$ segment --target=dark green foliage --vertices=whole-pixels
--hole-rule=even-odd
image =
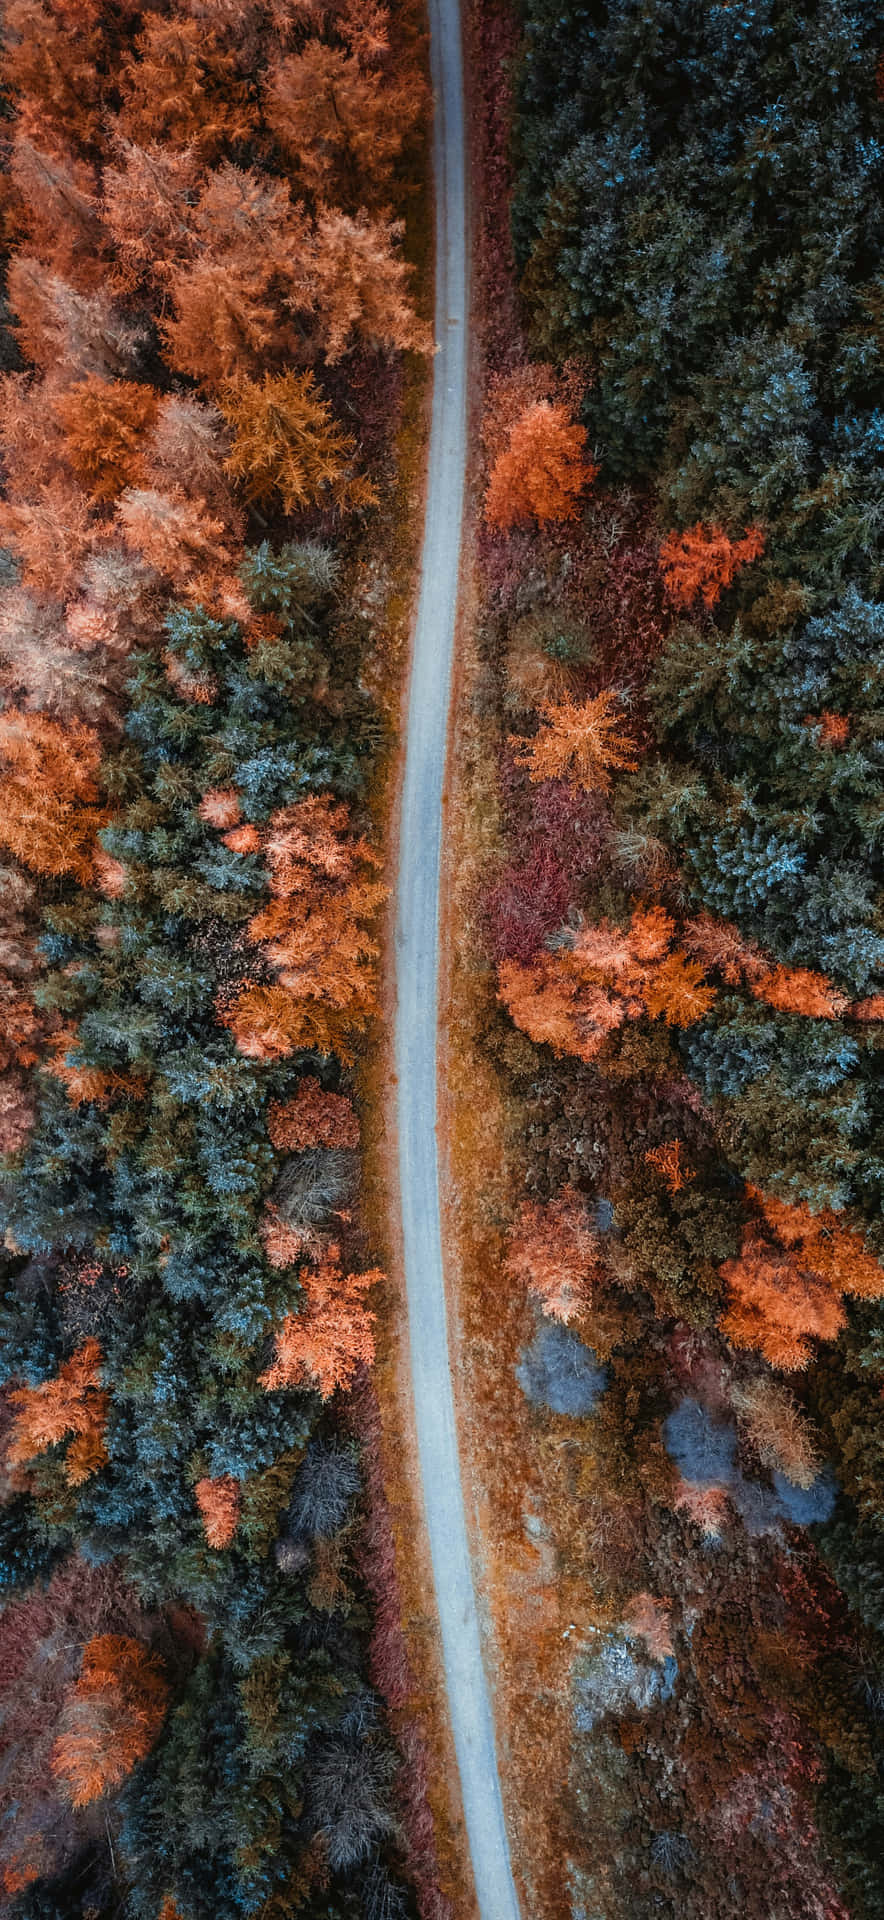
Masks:
[[[611,496],[591,510],[568,558],[590,630],[605,619],[604,589],[591,577],[599,514],[611,518],[611,571],[619,582],[622,482],[641,489],[658,547],[669,531],[720,528],[734,541],[760,526],[765,550],[716,597],[676,600],[662,566],[663,611],[611,651],[607,678],[625,685],[646,729],[640,770],[617,781],[612,807],[622,874],[594,876],[590,902],[575,872],[569,900],[598,921],[612,876],[680,918],[730,923],[706,972],[717,993],[705,1017],[659,1044],[639,1026],[609,1044],[599,1062],[608,1104],[573,1063],[527,1067],[532,1192],[603,1180],[614,1201],[612,1267],[621,1334],[602,1411],[610,1474],[648,1494],[631,1555],[613,1523],[598,1578],[669,1595],[691,1613],[672,1710],[627,1714],[577,1760],[576,1778],[590,1861],[576,1870],[574,1911],[703,1917],[881,1916],[884,1575],[884,1328],[879,1301],[847,1301],[847,1327],[790,1385],[812,1418],[820,1468],[794,1485],[750,1439],[745,1414],[769,1372],[721,1336],[727,1261],[738,1255],[747,1217],[744,1182],[812,1211],[848,1209],[872,1253],[884,1254],[881,1049],[884,718],[883,418],[880,407],[884,177],[880,9],[869,0],[817,0],[800,10],[776,0],[700,7],[691,0],[612,0],[609,5],[526,0],[515,137],[514,235],[536,359],[579,357],[590,373],[583,414]],[[669,1456],[695,1488],[727,1488],[725,1519],[708,1509],[703,1568],[654,1501],[673,1497],[649,1434],[661,1402],[688,1407],[736,1453],[698,1477],[684,1449]],[[679,1137],[690,1174],[676,1192],[647,1174],[646,1149]],[[782,975],[776,1007],[761,992],[774,967],[809,970],[834,1004],[808,1010],[809,985]],[[521,610],[501,559],[493,584],[508,616]],[[716,1813],[733,1795],[745,1812],[715,1844]],[[779,1793],[782,1875],[770,1827]],[[727,1609],[719,1609],[719,1583],[733,1576]],[[554,603],[554,567],[538,554]]]
[[[38,1126],[6,1180],[9,1224],[21,1253],[6,1262],[6,1366],[18,1381],[48,1380],[86,1337],[98,1340],[107,1395],[106,1464],[72,1487],[57,1445],[33,1463],[34,1495],[18,1495],[4,1512],[0,1564],[7,1585],[41,1581],[72,1535],[91,1562],[117,1561],[144,1604],[196,1614],[207,1650],[180,1684],[157,1747],[126,1787],[119,1844],[133,1920],[153,1920],[170,1893],[190,1920],[236,1920],[297,1882],[309,1844],[321,1826],[335,1883],[315,1913],[349,1913],[347,1886],[396,1841],[387,1791],[395,1760],[363,1671],[366,1616],[342,1539],[333,1582],[322,1576],[322,1548],[346,1526],[360,1482],[354,1443],[312,1437],[323,1410],[314,1393],[267,1393],[259,1378],[272,1353],[272,1330],[300,1301],[296,1270],[267,1263],[259,1223],[271,1192],[283,1216],[324,1223],[353,1196],[355,1155],[314,1149],[280,1164],[267,1137],[267,1103],[292,1096],[302,1062],[260,1066],[240,1055],[217,1010],[243,980],[268,977],[245,924],[269,895],[263,859],[230,849],[199,807],[208,789],[236,787],[244,820],[260,821],[312,789],[352,794],[362,779],[344,727],[302,693],[333,649],[333,560],[319,547],[264,548],[251,555],[243,574],[258,607],[274,620],[254,647],[238,626],[185,606],[168,617],[168,652],[187,669],[182,692],[152,653],[135,659],[124,741],[107,755],[103,777],[114,808],[103,846],[126,870],[117,892],[60,898],[46,906],[40,1003],[69,1023],[68,1065],[107,1076],[94,1099],[43,1071]],[[227,1548],[209,1546],[195,1493],[196,1483],[231,1477],[240,1488],[241,1522]],[[186,697],[195,679],[212,688],[212,702]],[[302,1550],[284,1552],[296,1532]]]

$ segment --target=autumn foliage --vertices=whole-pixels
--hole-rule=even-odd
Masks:
[[[675,923],[662,908],[636,908],[626,932],[604,922],[566,930],[528,966],[505,961],[499,969],[499,994],[515,1020],[534,1041],[550,1044],[556,1052],[589,1061],[598,1055],[608,1035],[646,1014],[671,1026],[688,1027],[710,1008],[716,991],[705,982],[702,967],[674,945]]]
[[[517,759],[518,764],[528,766],[531,781],[564,778],[585,791],[609,791],[612,771],[636,769],[635,745],[619,721],[620,698],[614,690],[608,689],[580,704],[568,698],[561,703],[543,702],[540,707],[541,725],[534,738],[515,740],[511,743],[526,749]]]
[[[491,526],[504,531],[525,521],[564,521],[575,517],[579,500],[595,479],[599,468],[585,457],[586,429],[571,420],[566,406],[541,400],[527,407],[510,429],[507,445],[499,454],[491,470],[485,502],[485,517]]]
[[[100,1383],[102,1356],[97,1340],[89,1339],[62,1365],[57,1376],[35,1387],[13,1388],[8,1397],[15,1414],[6,1459],[12,1468],[22,1467],[50,1447],[69,1440],[64,1462],[64,1475],[70,1486],[79,1486],[105,1463],[107,1456],[104,1440],[109,1395]]]
[[[267,1392],[306,1386],[314,1389],[325,1399],[351,1383],[360,1362],[370,1364],[374,1358],[373,1313],[365,1304],[365,1295],[385,1277],[378,1268],[359,1274],[345,1274],[337,1263],[341,1255],[336,1244],[331,1244],[318,1268],[304,1267],[299,1275],[304,1297],[301,1311],[288,1315],[276,1333],[275,1358],[260,1379]]]
[[[860,1233],[844,1224],[829,1210],[814,1215],[805,1205],[792,1205],[750,1187],[749,1196],[757,1208],[757,1218],[746,1226],[739,1256],[721,1268],[731,1302],[720,1324],[735,1346],[757,1348],[772,1365],[790,1371],[806,1367],[811,1357],[813,1340],[833,1340],[845,1323],[844,1295],[873,1300],[884,1296],[884,1267],[867,1251]]]
[[[546,1313],[566,1324],[581,1314],[591,1300],[593,1282],[603,1270],[599,1238],[583,1200],[572,1188],[564,1188],[549,1204],[524,1203],[509,1237],[505,1266],[507,1276],[533,1296]]]
[[[715,605],[722,592],[731,585],[738,569],[757,560],[764,551],[764,531],[758,526],[751,526],[742,539],[733,542],[720,526],[697,524],[681,533],[673,532],[666,537],[660,548],[660,562],[667,593],[677,606],[688,607],[699,597],[708,609]]]
[[[223,1549],[230,1546],[236,1534],[241,1506],[241,1497],[238,1482],[229,1474],[215,1479],[204,1477],[197,1481],[194,1491],[196,1502],[204,1527],[207,1544],[212,1548]]]
[[[52,1751],[52,1771],[62,1782],[75,1808],[85,1806],[119,1786],[154,1744],[165,1716],[168,1688],[159,1662],[136,1639],[107,1633],[90,1640],[84,1649],[80,1677],[64,1710],[60,1732]]]
[[[65,727],[47,717],[10,708],[0,715],[0,843],[37,874],[52,876],[69,873],[86,882],[93,870],[95,834],[106,818],[99,805],[100,794],[96,778],[100,756],[100,744],[92,729],[72,722]]]
[[[371,876],[380,862],[365,840],[352,834],[348,809],[322,794],[274,813],[262,842],[270,879],[271,903],[249,922],[249,934],[278,976],[278,985],[247,987],[220,1015],[232,1030],[240,1051],[255,1059],[278,1059],[304,1046],[349,1057],[351,1035],[364,1027],[375,1006],[374,965],[378,947],[369,926],[387,889]]]
[[[360,1136],[359,1123],[351,1101],[347,1096],[325,1091],[315,1077],[307,1076],[300,1081],[295,1097],[287,1103],[272,1103],[268,1111],[268,1131],[273,1145],[281,1152],[299,1152],[313,1146],[353,1149],[358,1148]]]

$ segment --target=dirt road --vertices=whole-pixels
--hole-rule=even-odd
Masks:
[[[434,145],[436,197],[436,340],[426,516],[409,700],[400,835],[396,940],[397,1008],[395,1038],[399,1165],[413,1394],[426,1522],[430,1546],[449,1707],[479,1911],[483,1920],[520,1920],[512,1877],[465,1521],[451,1379],[440,1223],[436,1125],[440,867],[443,791],[465,479],[468,322],[465,143],[459,0],[430,0],[431,54],[436,102]]]

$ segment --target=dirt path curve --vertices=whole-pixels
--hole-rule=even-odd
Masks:
[[[395,1041],[399,1169],[413,1395],[426,1524],[429,1539],[450,1714],[480,1920],[519,1920],[502,1805],[489,1692],[483,1661],[463,1502],[450,1366],[441,1237],[436,1129],[440,869],[443,790],[460,554],[466,451],[468,317],[465,142],[461,31],[458,0],[429,0],[432,73],[435,93],[434,158],[436,202],[436,339],[426,512],[406,737],[397,897]]]

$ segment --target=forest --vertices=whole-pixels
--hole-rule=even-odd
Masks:
[[[884,1261],[881,1050],[884,1033],[882,602],[884,47],[879,9],[865,0],[743,0],[725,7],[688,0],[526,0],[520,9],[479,8],[488,178],[511,200],[511,244],[487,209],[480,235],[484,313],[481,588],[469,725],[485,741],[487,848],[474,899],[478,1046],[500,1089],[516,1168],[495,1272],[476,1275],[477,1316],[503,1298],[520,1302],[518,1382],[547,1509],[531,1520],[570,1595],[569,1757],[554,1791],[567,1810],[567,1857],[553,1865],[573,1920],[881,1920],[884,1846]],[[506,1388],[488,1336],[487,1416],[500,1419]],[[527,1800],[551,1720],[538,1713],[524,1761]]]
[[[21,1920],[214,1920],[409,1916],[432,1861],[413,1742],[407,1762],[389,1711],[403,1693],[395,1586],[369,1374],[380,1269],[360,1208],[357,1064],[376,1013],[378,912],[385,895],[374,797],[385,743],[383,565],[366,570],[394,489],[405,366],[426,368],[430,338],[403,236],[422,178],[428,96],[423,19],[376,1],[10,0],[3,21],[0,601],[0,1187],[4,1214],[0,1680],[4,1736],[0,1862],[3,1910]]]
[[[477,1515],[505,1805],[518,1884],[534,1920],[884,1920],[884,1081],[884,533],[884,32],[873,0],[471,0],[464,12],[471,160],[476,388],[467,609],[449,812],[450,1074],[454,1356],[465,1498]],[[447,1762],[411,1704],[433,1684],[410,1669],[421,1544],[397,1547],[382,1398],[398,1282],[373,1161],[389,985],[390,819],[431,374],[428,19],[413,0],[6,0],[0,32],[0,1683],[0,1912],[23,1920],[452,1920],[442,1818]]]

